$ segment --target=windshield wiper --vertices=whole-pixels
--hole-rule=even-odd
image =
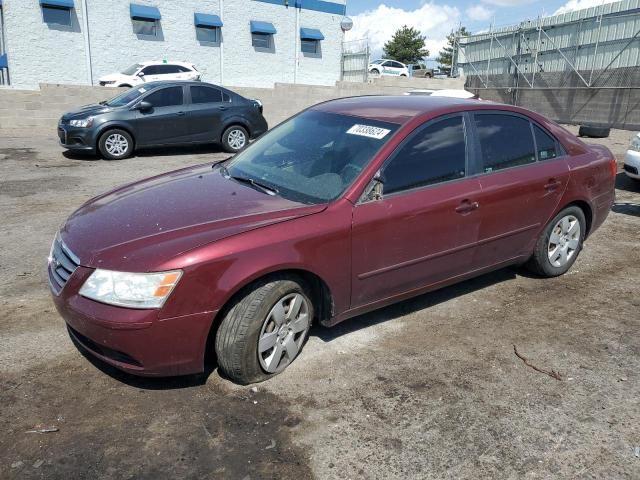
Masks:
[[[230,175],[228,170],[225,166],[221,166],[221,172],[226,178],[230,178],[238,182],[248,184],[261,191],[271,196],[275,196],[279,193],[277,189],[263,184],[251,178],[234,175]]]
[[[101,101],[100,100],[99,105],[107,105],[107,101],[105,100]]]

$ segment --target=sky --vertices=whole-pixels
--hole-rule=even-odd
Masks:
[[[453,29],[463,24],[471,33],[489,29],[490,25],[500,26],[513,25],[527,19],[534,19],[541,15],[547,16],[608,3],[612,0],[430,0],[347,0],[347,12],[354,22],[354,28],[347,34],[346,41],[368,38],[373,57],[381,57],[384,43],[390,39],[395,31],[405,25],[418,29],[426,38],[426,46],[430,52],[429,58],[434,58],[446,42],[446,35]]]

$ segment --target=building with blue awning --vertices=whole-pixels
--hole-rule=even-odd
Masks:
[[[0,83],[25,88],[35,88],[42,83],[75,84],[95,84],[101,76],[122,71],[134,63],[146,61],[178,61],[194,64],[203,75],[202,80],[230,86],[269,87],[276,83],[299,83],[329,85],[340,79],[343,37],[341,22],[346,12],[346,0],[180,0],[32,0],[0,0]],[[24,41],[24,31],[30,32],[29,42]]]

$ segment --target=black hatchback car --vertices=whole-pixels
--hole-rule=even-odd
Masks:
[[[122,159],[131,155],[135,149],[143,147],[211,143],[219,143],[226,151],[234,153],[243,149],[250,139],[257,137],[267,131],[268,126],[263,114],[262,104],[258,101],[245,98],[225,88],[201,82],[150,82],[126,91],[110,100],[82,107],[78,110],[64,114],[58,123],[58,134],[62,146],[70,150],[91,153],[100,152],[106,159]]]

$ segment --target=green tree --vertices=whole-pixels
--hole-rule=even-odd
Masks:
[[[450,34],[447,37],[447,43],[445,47],[440,51],[438,56],[436,60],[440,65],[448,67],[452,66],[453,55],[455,47],[455,37],[467,36],[471,34],[463,25],[458,30],[454,31],[452,30]]]
[[[419,31],[406,25],[395,32],[391,40],[385,43],[384,48],[384,54],[385,58],[393,59],[406,64],[417,63],[425,57],[429,55],[429,51],[425,47],[425,41],[426,37],[422,36]]]

